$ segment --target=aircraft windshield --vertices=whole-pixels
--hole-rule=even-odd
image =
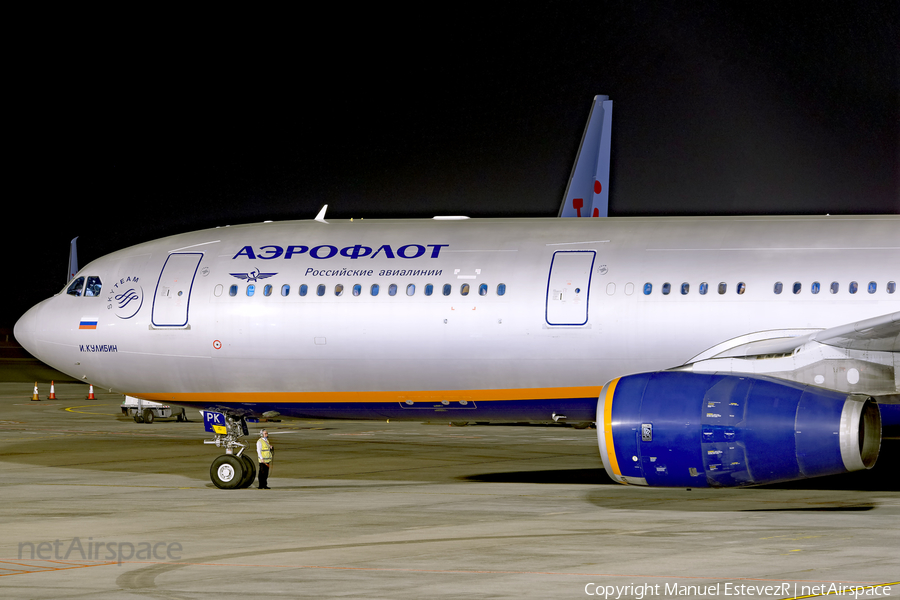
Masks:
[[[72,281],[65,292],[69,295],[76,296],[96,297],[100,295],[102,288],[102,280],[97,276],[88,276],[87,278],[80,276]]]
[[[85,296],[99,296],[101,292],[102,288],[102,283],[99,277],[95,276],[90,276],[87,278],[87,282],[84,293]]]
[[[84,277],[78,277],[70,284],[68,288],[66,294],[76,296],[81,296],[85,279]]]

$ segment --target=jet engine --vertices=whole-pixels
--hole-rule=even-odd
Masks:
[[[881,445],[881,415],[876,401],[864,395],[852,395],[767,377],[669,371],[630,375],[605,384],[598,399],[597,428],[600,451],[607,474],[620,483],[660,487],[733,487],[757,485],[870,469],[875,464]]]

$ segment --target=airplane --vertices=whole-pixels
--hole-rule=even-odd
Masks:
[[[558,218],[472,219],[462,216],[393,220],[326,219],[326,205],[314,219],[223,227],[170,236],[109,254],[80,269],[61,292],[31,308],[15,325],[15,337],[32,355],[70,376],[131,397],[200,409],[213,443],[226,451],[210,467],[211,481],[219,488],[247,487],[256,473],[253,461],[243,454],[247,418],[271,415],[305,418],[482,421],[596,424],[600,456],[611,479],[628,485],[674,487],[743,487],[867,469],[876,463],[883,438],[900,427],[900,294],[896,293],[900,255],[900,216],[607,217],[611,100],[596,96]]]

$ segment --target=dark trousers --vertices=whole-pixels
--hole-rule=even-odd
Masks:
[[[258,479],[259,483],[259,488],[264,488],[268,487],[267,482],[269,471],[269,465],[265,463],[259,463]]]

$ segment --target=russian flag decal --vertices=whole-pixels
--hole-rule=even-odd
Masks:
[[[94,330],[97,328],[98,320],[96,317],[82,317],[79,326],[79,330],[85,330],[87,329]]]

